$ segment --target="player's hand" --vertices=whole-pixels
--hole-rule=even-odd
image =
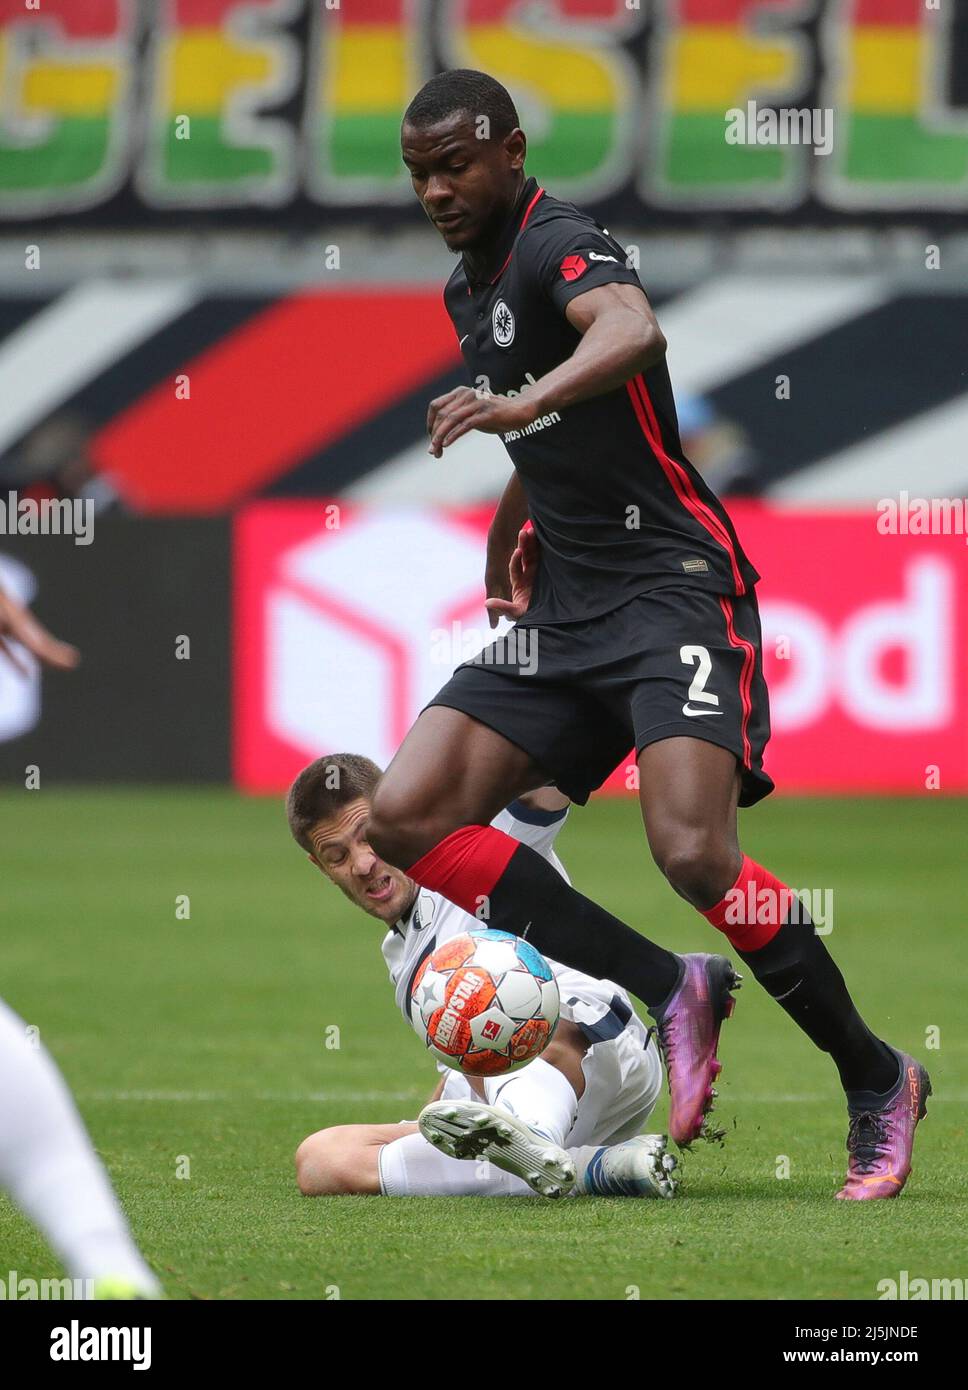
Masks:
[[[524,616],[530,604],[535,573],[539,559],[539,548],[536,536],[530,527],[523,527],[519,532],[517,546],[511,555],[508,571],[507,597],[498,596],[485,598],[485,606],[488,610],[490,627],[495,627],[502,616],[513,622]]]
[[[493,599],[510,602],[512,597],[510,574],[510,563],[516,547],[516,541],[510,544],[499,540],[489,532],[487,543],[485,567],[485,607]],[[497,627],[500,614],[489,610],[488,619],[491,629]]]
[[[437,458],[441,457],[443,449],[470,431],[476,429],[488,433],[502,433],[532,423],[536,416],[536,406],[528,400],[526,395],[511,397],[496,395],[482,389],[460,386],[442,396],[432,400],[428,408],[427,427],[430,443],[428,452]]]
[[[76,648],[55,638],[33,615],[30,610],[16,601],[11,596],[0,591],[0,654],[6,657],[15,668],[24,674],[28,674],[28,670],[4,639],[9,638],[20,644],[44,665],[54,669],[68,670],[76,667],[80,659],[80,653]]]

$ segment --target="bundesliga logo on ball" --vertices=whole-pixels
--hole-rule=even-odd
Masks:
[[[553,1035],[559,1018],[559,992],[549,964],[529,943],[506,932],[485,929],[457,936],[435,950],[420,967],[411,986],[410,1015],[414,1027],[436,1059],[472,1075],[487,1076],[515,1070],[540,1055]]]

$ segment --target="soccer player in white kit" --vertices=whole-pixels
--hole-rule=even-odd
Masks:
[[[657,1048],[623,990],[608,980],[597,980],[551,961],[561,997],[561,1022],[544,1054],[517,1072],[477,1079],[438,1064],[441,1075],[436,1092],[415,1123],[335,1126],[310,1135],[296,1151],[297,1181],[305,1195],[361,1194],[406,1195],[588,1195],[670,1197],[675,1194],[674,1159],[666,1153],[664,1136],[642,1134],[662,1086],[662,1071]],[[377,858],[364,837],[371,795],[382,772],[369,758],[338,753],[315,760],[297,776],[287,797],[290,830],[313,864],[354,903],[389,927],[382,946],[398,1006],[409,1023],[410,984],[426,955],[451,938],[482,926],[482,922]],[[502,811],[494,823],[544,856],[567,878],[553,846],[568,813],[568,799],[549,787]]]
[[[154,1298],[161,1288],[135,1245],[104,1169],[97,1157],[64,1081],[46,1050],[31,1043],[25,1023],[0,998],[0,1185],[44,1234],[64,1264],[71,1279],[89,1286],[94,1298],[106,1299]],[[23,651],[52,669],[70,670],[80,659],[76,649],[54,638],[20,602],[0,589],[0,658],[24,673]]]

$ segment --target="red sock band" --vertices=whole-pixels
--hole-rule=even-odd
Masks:
[[[725,934],[735,949],[745,952],[754,952],[767,944],[789,918],[793,904],[800,906],[799,900],[792,891],[761,866],[745,856],[735,883],[720,902],[702,914],[712,925]]]
[[[472,915],[476,915],[484,898],[488,897],[506,869],[511,858],[520,846],[512,837],[492,826],[471,825],[460,828],[443,839],[407,870],[408,875],[424,887],[436,891]]]

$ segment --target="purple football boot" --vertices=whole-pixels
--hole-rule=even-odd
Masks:
[[[712,1084],[723,1068],[716,1055],[721,1023],[733,1013],[735,1000],[729,991],[739,986],[741,979],[727,958],[708,954],[687,954],[680,957],[684,969],[678,984],[664,1003],[650,1010],[657,1026],[657,1037],[665,1065],[670,1093],[669,1136],[683,1149],[700,1137],[714,1139],[722,1137],[706,1128],[706,1116],[711,1111],[716,1094]]]
[[[847,1143],[849,1162],[847,1179],[836,1197],[842,1200],[865,1200],[894,1198],[899,1195],[911,1171],[911,1161],[916,1125],[926,1114],[926,1102],[932,1088],[925,1068],[908,1054],[897,1052],[901,1070],[899,1081],[886,1100],[867,1093],[854,1092],[848,1095],[849,1129]]]

